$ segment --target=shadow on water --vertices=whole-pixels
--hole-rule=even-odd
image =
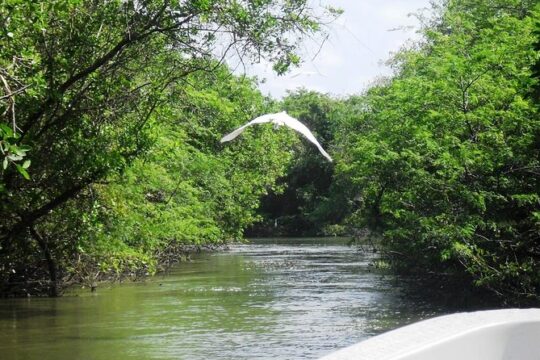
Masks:
[[[450,312],[483,310],[493,308],[499,308],[503,307],[502,301],[492,293],[484,290],[475,289],[464,284],[470,284],[470,281],[464,281],[458,284],[457,280],[452,282],[447,279],[441,278],[436,279],[430,278],[421,278],[415,277],[400,276],[395,279],[403,283],[404,291],[404,295],[409,301],[416,302],[424,302],[429,303],[431,307],[438,307]]]
[[[375,255],[371,253],[359,253],[346,245],[347,239],[334,238],[333,239],[259,239],[249,244],[231,246],[229,251],[194,256],[192,262],[179,264],[166,275],[158,276],[141,283],[125,284],[99,289],[97,295],[86,292],[58,299],[29,299],[0,301],[0,359],[234,359],[313,359],[381,332],[422,319],[446,313],[470,309],[450,300],[446,303],[434,302],[413,287],[419,285],[411,279],[400,278],[377,271],[372,265]]]
[[[56,316],[58,312],[56,307],[51,299],[28,299],[24,300],[16,299],[4,300],[0,309],[0,319],[6,319],[10,318],[14,321],[31,321],[32,318],[37,317],[45,317],[52,318]],[[46,306],[39,306],[38,302],[41,300]]]

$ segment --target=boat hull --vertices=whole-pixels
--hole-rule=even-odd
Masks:
[[[495,310],[454,314],[423,321],[377,336],[324,357],[321,360],[441,360],[540,360],[540,309],[511,309],[507,310]]]

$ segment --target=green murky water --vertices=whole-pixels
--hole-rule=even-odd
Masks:
[[[99,288],[97,293],[85,293],[56,299],[24,299],[0,301],[0,359],[309,359],[313,359],[388,329],[448,311],[423,302],[408,300],[404,297],[402,283],[394,277],[377,273],[370,265],[373,255],[356,251],[346,246],[343,239],[271,239],[248,245],[233,246],[228,252],[197,255],[192,263],[181,263],[166,275],[156,277],[141,283],[133,283]]]

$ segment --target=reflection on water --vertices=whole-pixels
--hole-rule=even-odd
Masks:
[[[373,255],[359,252],[346,246],[343,239],[270,239],[252,244],[234,246],[227,252],[199,255],[190,263],[182,263],[166,275],[153,278],[143,283],[127,284],[99,289],[97,294],[86,293],[55,299],[4,300],[0,302],[0,359],[297,359],[314,359],[331,351],[404,324],[450,311],[423,302],[408,300],[403,295],[402,283],[392,276],[379,274],[370,265]]]

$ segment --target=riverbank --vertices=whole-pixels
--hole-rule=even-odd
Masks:
[[[228,244],[202,244],[198,245],[186,244],[177,244],[156,252],[155,257],[156,263],[152,266],[156,271],[150,271],[148,264],[139,261],[129,264],[115,267],[103,268],[98,259],[90,258],[80,254],[74,260],[69,268],[59,271],[60,276],[56,284],[52,283],[45,268],[33,270],[33,277],[40,280],[30,280],[23,274],[13,273],[9,281],[0,285],[0,298],[59,297],[70,288],[87,289],[92,292],[96,291],[99,287],[117,283],[130,282],[136,282],[167,271],[170,267],[181,262],[189,262],[194,254],[224,250],[228,248]],[[52,292],[51,287],[56,287]]]

